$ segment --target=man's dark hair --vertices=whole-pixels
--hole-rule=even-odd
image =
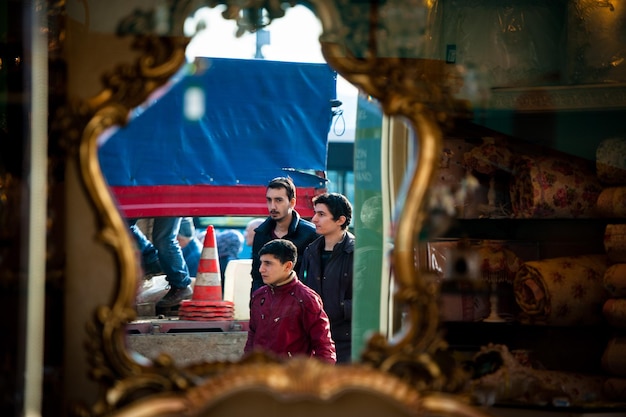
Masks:
[[[350,202],[344,195],[337,193],[325,193],[314,197],[312,201],[314,205],[317,204],[325,204],[328,208],[334,220],[338,220],[340,216],[345,216],[346,220],[342,225],[342,229],[345,230],[350,224],[352,217],[352,207]]]
[[[290,201],[296,197],[296,188],[291,178],[287,177],[279,177],[272,179],[269,183],[267,187],[269,189],[277,189],[284,188],[288,197]]]
[[[291,261],[295,264],[297,260],[297,248],[294,243],[288,240],[284,239],[275,239],[266,243],[259,251],[259,257],[265,254],[272,255],[279,259],[282,264],[286,263],[287,261]]]

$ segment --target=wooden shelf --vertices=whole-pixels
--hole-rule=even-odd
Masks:
[[[516,241],[535,241],[539,240],[573,242],[593,242],[602,243],[605,229],[607,224],[611,223],[611,219],[588,218],[584,219],[516,219],[504,218],[502,219],[457,219],[449,230],[445,233],[444,238],[470,237],[474,239],[496,239]],[[603,247],[597,247],[603,251]]]
[[[526,417],[530,416],[535,417],[624,417],[626,414],[626,406],[619,406],[611,407],[607,406],[603,407],[591,407],[587,408],[577,407],[552,407],[497,405],[488,408],[488,412],[495,417]]]
[[[497,323],[477,322],[443,322],[442,327],[445,332],[446,339],[452,349],[466,352],[477,350],[489,343],[506,345],[510,350],[523,349],[531,351],[531,357],[549,369],[557,369],[562,371],[603,374],[601,367],[600,360],[609,340],[615,330],[606,325],[590,326],[559,326],[527,325],[516,322]],[[555,348],[557,340],[559,346],[568,346],[568,349]],[[584,335],[585,343],[580,343],[581,335]]]
[[[618,83],[610,84],[601,84],[570,86],[546,86],[515,88],[493,88],[489,107],[493,110],[514,110],[518,112],[582,111],[600,111],[626,109],[626,83]]]

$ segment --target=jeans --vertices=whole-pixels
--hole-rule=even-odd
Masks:
[[[152,233],[152,241],[148,240],[146,237],[136,225],[136,219],[129,222],[131,231],[135,237],[142,257],[142,260],[146,273],[158,272],[152,270],[158,262],[171,287],[176,288],[186,288],[191,282],[187,266],[184,259],[182,251],[176,237],[180,227],[181,217],[155,217]]]

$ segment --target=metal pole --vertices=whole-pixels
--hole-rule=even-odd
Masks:
[[[38,2],[38,7],[27,1],[28,12],[32,23],[29,27],[32,51],[31,58],[32,66],[30,70],[31,77],[29,126],[31,132],[29,149],[30,171],[28,230],[27,277],[25,357],[24,416],[29,417],[41,416],[44,348],[46,245],[47,167],[47,125],[48,81],[48,48],[46,34],[41,29],[46,27],[46,2]]]

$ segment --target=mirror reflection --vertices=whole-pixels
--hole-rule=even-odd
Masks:
[[[193,37],[186,50],[187,62],[166,84],[153,92],[147,101],[130,112],[127,126],[111,129],[99,138],[99,158],[102,170],[137,245],[137,258],[142,270],[137,280],[136,319],[127,325],[130,348],[152,359],[165,351],[180,365],[209,360],[237,360],[243,353],[250,318],[249,303],[253,284],[253,231],[269,217],[280,218],[281,210],[271,205],[267,185],[273,177],[291,177],[297,190],[295,200],[282,190],[295,215],[310,222],[315,214],[312,197],[327,192],[345,195],[354,211],[345,231],[358,236],[354,279],[361,283],[343,297],[362,298],[353,307],[354,318],[348,338],[356,341],[347,350],[347,356],[358,357],[367,334],[376,330],[387,334],[389,305],[389,267],[384,255],[384,219],[390,216],[388,192],[383,193],[381,153],[384,117],[377,102],[364,96],[327,66],[320,52],[321,25],[313,13],[304,6],[296,6],[268,28],[236,37],[237,24],[221,17],[222,7],[198,9],[185,23],[185,32]],[[299,253],[317,234],[299,246]],[[278,227],[271,232],[279,238]]]
[[[501,380],[471,370],[476,351],[495,339],[507,345],[507,350],[489,350],[485,359],[504,359],[510,347],[528,351],[526,341],[540,342],[544,324],[529,316],[517,322],[515,284],[523,259],[533,262],[556,256],[555,249],[575,255],[564,229],[573,229],[586,252],[589,242],[602,243],[599,238],[587,239],[572,218],[545,220],[545,201],[533,197],[549,195],[531,187],[546,172],[561,182],[564,163],[537,165],[547,153],[535,154],[513,170],[512,156],[523,157],[530,142],[556,148],[587,135],[591,120],[601,115],[583,111],[589,103],[572,103],[567,97],[584,97],[590,88],[553,85],[554,60],[540,58],[541,65],[522,66],[533,47],[531,27],[549,15],[505,8],[506,15],[474,2],[457,11],[458,2],[441,2],[443,13],[431,30],[422,31],[427,9],[392,0],[361,18],[345,19],[347,34],[338,45],[332,16],[325,14],[322,47],[329,62],[367,92],[381,99],[387,113],[407,116],[417,131],[414,138],[400,121],[382,116],[377,102],[356,94],[356,122],[347,122],[347,104],[321,81],[297,83],[288,88],[291,76],[282,76],[279,87],[263,87],[277,71],[233,66],[222,72],[235,81],[206,84],[202,76],[216,82],[215,72],[231,63],[253,65],[302,64],[300,68],[324,68],[323,61],[269,58],[274,33],[256,32],[244,57],[207,51],[202,48],[220,44],[238,30],[233,24],[227,36],[217,35],[195,42],[215,26],[196,12],[187,24],[191,34],[200,29],[192,44],[199,50],[170,82],[152,95],[146,104],[132,111],[130,124],[100,138],[102,152],[125,132],[124,146],[149,132],[149,140],[138,153],[111,152],[110,159],[119,165],[110,171],[132,181],[118,184],[107,174],[124,215],[154,244],[157,221],[174,217],[185,227],[170,225],[169,241],[174,242],[172,228],[186,231],[176,239],[181,250],[187,239],[196,237],[201,259],[208,242],[213,262],[210,286],[189,272],[192,290],[185,281],[169,306],[161,303],[172,288],[161,266],[150,269],[151,259],[143,260],[143,272],[160,274],[147,280],[138,274],[140,296],[155,288],[154,299],[138,299],[141,319],[128,324],[132,349],[150,357],[166,351],[178,362],[240,357],[252,315],[242,316],[250,300],[251,276],[258,269],[250,259],[257,251],[254,241],[244,244],[248,221],[289,213],[292,208],[304,219],[314,220],[318,213],[312,199],[322,191],[336,190],[349,198],[355,211],[334,226],[347,226],[356,237],[353,272],[351,355],[357,359],[364,339],[377,330],[385,336],[399,335],[390,342],[374,334],[361,358],[364,363],[409,379],[419,389],[462,390],[470,377],[487,384],[485,402],[496,400],[490,380],[499,388]],[[389,265],[384,263],[393,200],[398,204],[393,257],[397,289],[387,282]],[[147,173],[146,164],[129,173],[123,163],[147,162],[160,180],[145,185],[155,192],[125,193],[122,187],[134,187],[139,174]],[[565,181],[566,189],[553,188],[549,196],[559,210],[579,209],[578,201],[567,202],[576,190]],[[542,303],[547,292],[536,290],[537,282],[523,278],[523,305],[533,308],[533,295]],[[287,173],[298,186],[297,199],[287,188],[265,189],[268,179]],[[316,100],[323,111],[319,120],[310,124],[314,111],[301,112],[305,118],[291,117],[304,100]],[[199,125],[204,138],[225,131],[209,148],[201,141],[188,144],[181,139]],[[586,352],[574,360],[540,361],[559,372],[572,364],[589,363]],[[526,219],[510,211],[513,201],[526,204],[535,212]],[[495,16],[506,30],[486,39],[482,35]],[[292,268],[298,269],[295,259],[278,259],[288,272],[282,279],[293,283]],[[264,129],[278,119],[287,133],[263,136]],[[232,277],[243,277],[243,291],[236,291],[238,280],[228,281],[228,266],[240,265]],[[597,128],[583,141],[591,146],[608,133]],[[193,368],[192,376],[209,374],[210,363]],[[179,92],[175,108],[163,110],[162,104]],[[144,158],[153,147],[161,153],[164,161]],[[268,102],[258,108],[250,103],[258,93]],[[228,233],[232,258],[219,242]],[[344,154],[330,148],[339,142],[350,147]],[[349,161],[333,181],[333,166]],[[442,318],[446,342],[440,339],[437,319]],[[249,165],[241,172],[229,170],[235,162]],[[469,181],[475,175],[478,195],[472,195]],[[605,224],[592,222],[591,233],[601,232]],[[235,85],[239,90],[219,96],[219,90]],[[603,96],[608,89],[595,87],[591,97]],[[414,171],[407,186],[399,187],[408,171]],[[157,113],[148,127],[136,123]],[[247,132],[255,135],[254,141],[239,143]],[[281,238],[285,231],[274,227],[268,230]],[[397,331],[403,316],[407,316],[404,332]],[[557,57],[539,48],[536,56]],[[253,122],[246,130],[237,116]],[[519,168],[531,169],[531,175],[520,176]],[[525,15],[532,26],[517,25]],[[345,45],[358,59],[343,55]],[[487,54],[495,60],[476,65]],[[290,32],[280,39],[301,39]],[[155,336],[179,334],[166,341]],[[528,181],[512,187],[510,179]],[[457,358],[470,367],[455,367]],[[568,291],[553,293],[566,300]],[[204,288],[199,300],[194,300],[200,286]],[[164,374],[171,375],[166,367],[157,367]],[[328,313],[331,330],[335,316]],[[126,323],[125,310],[117,315]],[[262,178],[261,182],[247,182],[249,178]],[[449,199],[458,194],[472,198]],[[558,126],[560,134],[547,133]],[[127,307],[129,297],[119,297]],[[232,108],[229,99],[239,99]],[[196,181],[189,171],[202,177]],[[519,245],[517,239],[531,239]]]

